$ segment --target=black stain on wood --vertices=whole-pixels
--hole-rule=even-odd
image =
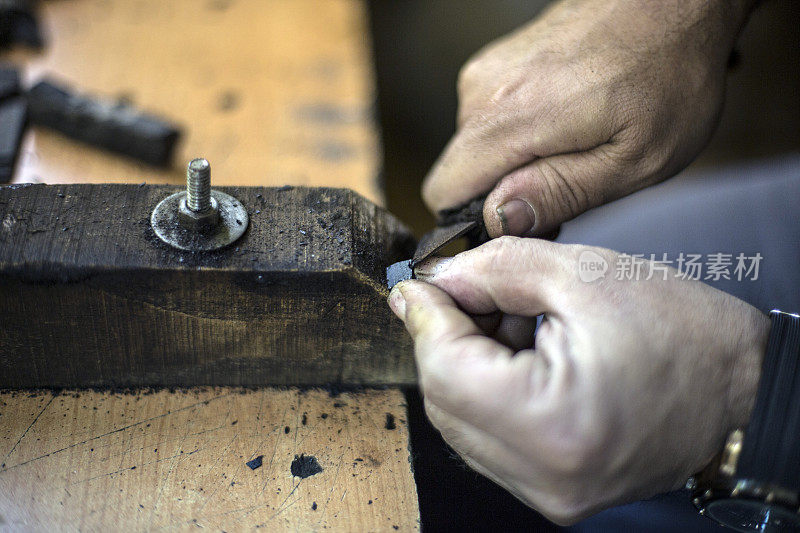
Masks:
[[[284,431],[285,434],[289,434],[291,430],[289,426],[285,426]]]
[[[395,419],[394,415],[390,413],[386,413],[385,429],[389,430],[393,430],[397,428],[396,427]]]
[[[253,470],[257,469],[261,467],[263,462],[263,455],[260,455],[255,458],[245,463],[251,470]]]
[[[323,469],[315,457],[310,455],[300,454],[301,455],[296,455],[290,466],[291,475],[303,479],[322,472]]]
[[[303,426],[307,425],[308,418],[306,413],[305,411],[302,415],[302,417],[301,422]]]

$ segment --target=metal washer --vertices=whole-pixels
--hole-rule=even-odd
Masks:
[[[217,225],[204,232],[195,231],[184,227],[179,220],[179,211],[180,203],[187,195],[186,191],[175,193],[162,200],[156,207],[151,216],[151,225],[156,235],[164,242],[178,249],[196,252],[217,250],[233,243],[243,235],[249,224],[249,217],[245,208],[237,199],[223,192],[212,190],[210,195],[217,201],[220,219]]]

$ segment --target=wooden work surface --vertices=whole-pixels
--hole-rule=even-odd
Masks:
[[[169,118],[182,126],[184,135],[171,170],[160,170],[80,144],[39,127],[28,132],[14,181],[54,183],[115,182],[181,183],[185,178],[185,162],[195,157],[205,157],[212,163],[213,183],[220,185],[302,185],[352,188],[380,205],[384,198],[378,182],[379,151],[372,111],[373,79],[363,3],[356,0],[114,0],[72,0],[42,2],[42,25],[47,45],[39,55],[21,49],[0,57],[25,67],[25,78],[31,82],[48,75],[68,83],[78,91],[131,101],[139,108]]]
[[[324,392],[269,389],[243,393],[230,389],[148,393],[0,393],[0,530],[197,530],[331,530],[384,531],[419,529],[418,503],[410,464],[404,398],[398,389],[331,396]],[[200,155],[212,161],[214,185],[299,185],[348,187],[382,205],[383,195],[378,180],[379,152],[372,108],[373,82],[363,4],[355,0],[138,0],[68,0],[42,2],[42,19],[47,45],[40,55],[18,49],[1,57],[24,67],[28,81],[49,73],[80,90],[133,101],[134,105],[178,121],[185,130],[172,170],[158,170],[36,128],[29,130],[14,181],[56,183],[84,182],[183,183],[185,161]],[[296,453],[313,454],[324,471],[305,479],[292,476],[289,468]],[[244,462],[263,454],[263,467],[251,471]],[[387,413],[394,414],[396,429],[387,429]]]
[[[61,529],[103,531],[115,525],[125,531],[206,528],[214,531],[251,529],[312,531],[325,529],[363,531],[416,529],[418,512],[413,476],[409,476],[409,455],[404,400],[400,391],[375,391],[331,396],[325,391],[215,389],[141,395],[105,393],[7,393],[0,396],[0,529],[49,531]],[[305,478],[291,475],[291,463],[301,453],[315,458],[323,471]],[[253,470],[244,463],[262,455],[262,466]]]

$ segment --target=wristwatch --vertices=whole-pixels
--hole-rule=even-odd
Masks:
[[[691,491],[693,503],[701,513],[717,522],[741,532],[800,532],[800,315],[773,310],[770,314],[771,327],[754,408],[747,428],[734,431],[729,437],[724,449],[706,470],[688,480],[687,487]]]

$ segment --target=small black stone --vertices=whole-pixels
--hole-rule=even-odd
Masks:
[[[260,455],[255,458],[245,463],[252,470],[254,470],[262,466],[263,459],[263,455]]]
[[[317,507],[317,503],[315,502],[313,502],[311,507],[312,509],[312,510],[316,511]]]
[[[292,475],[303,479],[319,473],[323,471],[323,469],[319,464],[317,460],[314,456],[307,456],[303,454],[299,455],[295,455],[295,457],[291,464],[290,469]]]
[[[410,260],[404,260],[391,265],[386,269],[387,281],[387,285],[389,289],[392,289],[395,285],[401,281],[409,280],[414,278],[413,269],[412,269]]]
[[[392,430],[396,429],[396,426],[395,419],[394,415],[390,413],[386,413],[386,417],[385,428],[388,430]]]

